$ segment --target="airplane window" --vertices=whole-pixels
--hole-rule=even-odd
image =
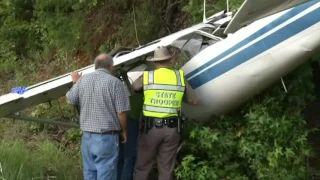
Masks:
[[[182,51],[178,48],[173,46],[169,46],[167,47],[170,52],[175,54],[175,61],[173,65],[174,70],[175,69],[179,69],[189,60],[187,56],[184,53],[184,51]]]
[[[212,34],[212,33],[215,29],[214,27],[214,29],[210,27],[203,27],[205,28],[201,28],[200,30],[208,33]]]
[[[200,50],[202,43],[203,40],[202,35],[198,34],[196,34],[194,33],[192,37],[188,40],[182,49],[188,52],[191,57],[190,58],[194,57],[194,56],[200,52]]]
[[[172,45],[180,49],[184,55],[185,56],[186,56],[188,60],[192,59],[195,56],[200,52],[209,46],[218,42],[220,41],[217,39],[212,39],[210,38],[197,33],[193,33],[188,35],[187,35],[173,42]]]
[[[220,41],[215,40],[205,37],[204,38],[204,39],[202,43],[202,45],[199,52],[200,52],[209,46],[214,44]]]
[[[178,69],[179,69],[185,64],[188,62],[189,58],[187,58],[187,57],[182,51],[176,55],[175,62],[173,66],[173,68]]]

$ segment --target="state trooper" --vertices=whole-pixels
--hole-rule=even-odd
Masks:
[[[153,71],[144,71],[143,75],[133,83],[133,88],[138,91],[143,89],[144,95],[142,129],[145,130],[141,132],[138,144],[138,148],[137,163],[135,167],[135,180],[147,180],[155,158],[156,158],[159,175],[159,180],[172,180],[174,176],[174,171],[178,146],[180,139],[180,135],[178,131],[180,130],[181,118],[180,114],[182,101],[192,105],[198,105],[198,100],[193,90],[186,80],[183,71],[170,68],[174,62],[174,55],[171,55],[166,47],[157,47],[154,52],[154,57],[147,61],[152,61],[157,69]]]

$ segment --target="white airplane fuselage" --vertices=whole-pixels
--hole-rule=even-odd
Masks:
[[[238,107],[246,101],[258,93],[271,85],[309,59],[320,46],[320,1],[312,1],[307,3],[262,19],[255,22],[239,30],[225,39],[206,48],[194,57],[181,68],[185,71],[187,80],[195,90],[200,102],[200,106],[183,105],[183,111],[186,116],[200,120],[207,120],[213,114],[217,115],[228,112]]]

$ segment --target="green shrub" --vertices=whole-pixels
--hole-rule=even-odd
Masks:
[[[176,170],[176,174],[179,179],[230,179],[293,180],[307,179],[311,175],[308,166],[307,159],[311,156],[313,151],[307,141],[307,137],[309,132],[306,128],[306,122],[301,112],[305,108],[306,104],[314,99],[313,92],[312,75],[312,71],[308,63],[284,78],[289,92],[286,94],[280,82],[275,85],[259,96],[255,98],[249,103],[239,112],[235,114],[222,116],[214,118],[210,123],[202,125],[196,124],[190,124],[196,128],[191,129],[185,148],[182,152],[184,157],[180,165]]]

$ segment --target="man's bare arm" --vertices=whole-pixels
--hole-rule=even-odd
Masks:
[[[121,112],[117,113],[117,115],[121,125],[124,141],[123,143],[125,143],[127,139],[127,112],[125,111],[126,112]]]
[[[71,88],[66,94],[66,98],[68,103],[71,104],[75,105],[79,105],[79,83],[81,82],[78,82],[74,84]]]
[[[128,95],[125,90],[124,86],[120,80],[116,83],[118,83],[115,87],[115,91],[113,92],[117,92],[115,95],[114,101],[117,114],[119,120],[121,125],[122,133],[123,139],[124,137],[123,143],[125,143],[127,139],[127,112],[130,111],[130,103]]]
[[[132,83],[132,86],[135,91],[141,91],[143,88],[143,73],[137,80]]]
[[[198,103],[198,98],[196,94],[186,79],[185,80],[186,87],[185,94],[183,100],[185,103],[193,105],[197,105]]]

